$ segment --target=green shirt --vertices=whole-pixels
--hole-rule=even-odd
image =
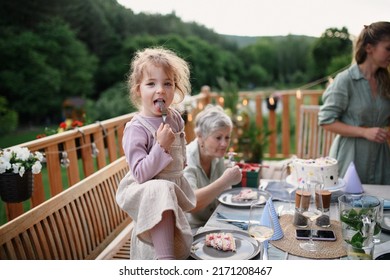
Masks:
[[[356,63],[346,70],[338,74],[331,85],[327,88],[322,97],[323,102],[319,114],[319,124],[330,124],[337,120],[352,126],[373,127],[385,127],[389,126],[390,116],[390,100],[381,96],[373,97],[371,91],[368,81],[364,78]],[[390,151],[388,142],[382,144],[370,141],[364,138],[354,137],[345,137],[338,135],[333,142],[330,151],[330,156],[338,160],[339,168],[339,176],[343,178],[350,163],[353,161],[360,179],[363,184],[390,184]]]
[[[184,170],[184,175],[187,180],[194,191],[201,188],[206,186],[213,182],[220,177],[221,177],[225,170],[224,158],[217,158],[212,161],[210,179],[206,174],[201,166],[200,162],[199,151],[199,145],[196,139],[188,144],[186,148],[187,160],[187,165]],[[208,219],[214,211],[219,202],[216,198],[214,201],[205,208],[201,210],[194,213],[187,213],[188,220],[192,228],[203,226]]]

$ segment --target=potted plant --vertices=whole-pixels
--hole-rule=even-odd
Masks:
[[[14,147],[0,150],[0,195],[2,200],[6,202],[21,202],[31,197],[33,186],[33,174],[37,174],[41,172],[42,167],[41,163],[43,160],[43,155],[39,152],[30,152],[28,148],[22,147]]]
[[[264,153],[266,148],[268,144],[268,137],[271,132],[267,129],[258,127],[254,119],[250,118],[247,126],[243,128],[243,133],[239,140],[239,144],[240,148],[245,154],[249,154],[248,157],[247,162],[257,163],[261,163],[264,158]]]

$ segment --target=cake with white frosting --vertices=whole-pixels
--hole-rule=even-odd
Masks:
[[[299,187],[303,186],[306,182],[312,180],[310,179],[322,178],[324,185],[324,189],[331,188],[337,186],[339,182],[338,171],[338,163],[336,159],[329,157],[323,157],[315,159],[299,159],[297,158],[293,159],[291,166],[291,181],[298,184]]]

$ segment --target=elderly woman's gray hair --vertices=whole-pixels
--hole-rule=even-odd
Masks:
[[[222,129],[228,128],[233,128],[233,124],[231,119],[224,111],[222,107],[208,104],[205,109],[196,115],[195,122],[195,133],[197,136],[201,136],[205,138],[216,131]]]

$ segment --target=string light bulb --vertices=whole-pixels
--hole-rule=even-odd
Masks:
[[[99,151],[96,146],[95,142],[93,142],[91,143],[92,149],[92,154],[91,154],[93,158],[96,158],[98,156],[99,152]]]
[[[296,97],[297,99],[301,99],[302,97],[302,93],[300,89],[299,88],[296,92]]]
[[[218,99],[218,101],[219,105],[223,107],[224,105],[224,97],[220,96]]]
[[[70,159],[69,161],[68,155],[66,151],[63,151],[61,154],[61,158],[60,163],[63,168],[68,168],[70,164]]]

